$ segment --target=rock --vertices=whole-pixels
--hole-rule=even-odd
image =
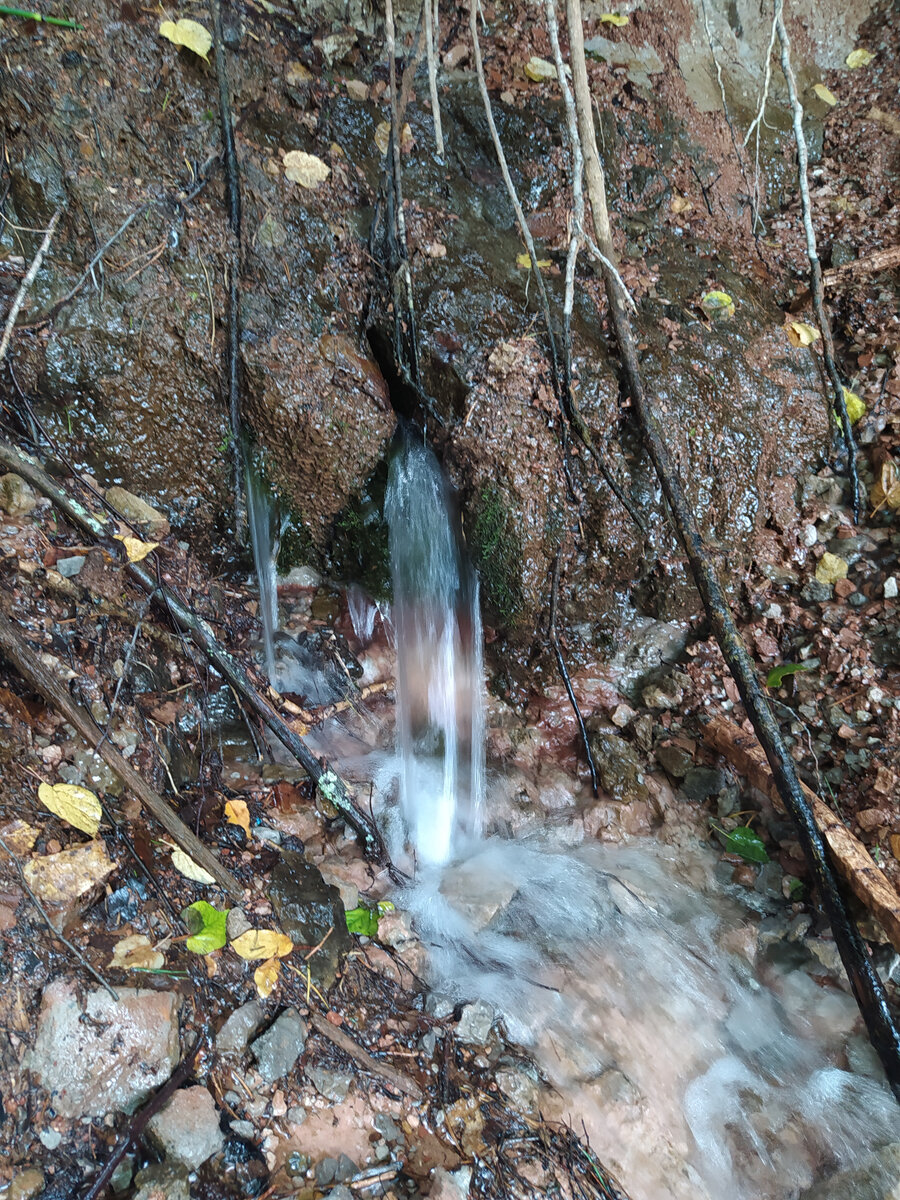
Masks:
[[[693,766],[693,755],[681,747],[670,743],[665,743],[655,748],[655,754],[658,761],[667,773],[675,779],[683,779]]]
[[[99,893],[103,884],[116,868],[116,864],[108,856],[105,843],[99,838],[56,853],[29,858],[23,869],[28,884],[63,928],[86,908]]]
[[[131,1112],[168,1078],[180,1058],[178,1030],[178,1001],[174,993],[120,988],[118,1004],[102,987],[86,993],[82,1001],[75,983],[59,978],[44,990],[35,1045],[28,1062],[40,1085],[51,1094],[51,1104],[64,1117],[103,1116],[109,1112]]]
[[[265,1018],[265,1010],[258,1001],[251,1001],[235,1010],[229,1015],[216,1037],[216,1049],[223,1053],[239,1053],[243,1052],[254,1033],[259,1029]]]
[[[535,1079],[525,1068],[516,1066],[498,1070],[495,1077],[497,1084],[515,1108],[526,1114],[537,1114],[540,1104],[540,1089]]]
[[[445,869],[440,886],[441,893],[455,910],[465,917],[476,932],[485,928],[497,914],[507,907],[518,889],[518,884],[511,876],[495,869],[486,870],[483,855]]]
[[[151,539],[159,541],[170,532],[169,520],[156,509],[139,497],[121,487],[113,486],[106,490],[104,498],[130,522],[143,528]]]
[[[356,1200],[355,1194],[351,1190],[351,1189],[343,1184],[332,1187],[328,1193],[328,1200]]]
[[[801,1200],[900,1200],[900,1143],[894,1142],[879,1149],[862,1165],[851,1170],[840,1173],[802,1193]]]
[[[590,743],[592,753],[602,788],[615,800],[624,803],[649,801],[649,794],[643,778],[643,762],[632,744],[617,734],[600,730],[591,734]]]
[[[306,1074],[320,1095],[336,1104],[340,1104],[346,1099],[353,1080],[350,1074],[332,1070],[319,1066],[307,1067]]]
[[[812,579],[804,585],[801,591],[801,598],[812,603],[823,603],[829,601],[832,597],[832,586],[816,579]]]
[[[889,576],[885,581],[883,587],[883,594],[885,599],[893,599],[898,597],[898,579],[894,576]]]
[[[219,1115],[213,1098],[208,1089],[199,1085],[178,1090],[162,1110],[150,1119],[148,1130],[150,1139],[169,1161],[175,1160],[187,1167],[188,1171],[195,1170],[224,1147],[225,1139],[219,1125]]]
[[[648,708],[668,710],[677,708],[681,705],[683,698],[683,690],[674,679],[670,677],[659,683],[652,684],[644,688],[641,694],[642,703]]]
[[[31,1200],[43,1190],[45,1183],[45,1177],[42,1171],[37,1168],[27,1168],[14,1177],[5,1193],[4,1200]]]
[[[0,476],[0,509],[12,516],[28,515],[36,507],[36,497],[31,487],[17,474],[11,472]]]
[[[469,1044],[480,1045],[485,1045],[488,1041],[495,1017],[492,1007],[482,1000],[464,1006],[457,1027],[457,1037],[459,1041]]]
[[[472,1172],[470,1167],[462,1167],[453,1172],[448,1171],[442,1167],[436,1167],[432,1174],[432,1184],[429,1193],[429,1200],[467,1200],[469,1193]]]
[[[448,1016],[453,1012],[455,1006],[453,1001],[448,995],[438,992],[429,992],[426,999],[426,1011],[437,1019],[442,1020]]]
[[[345,872],[340,869],[343,864],[331,864],[327,865],[319,864],[322,877],[326,884],[337,888],[345,911],[349,911],[359,906],[360,899],[358,886],[347,877]]]
[[[688,798],[695,801],[702,801],[719,793],[728,784],[724,771],[719,768],[693,767],[686,774],[681,785],[683,791]]]
[[[623,635],[624,646],[616,654],[610,664],[620,691],[633,702],[637,701],[651,673],[678,659],[684,651],[689,630],[686,624],[654,620],[650,618],[636,618]]]
[[[272,1083],[289,1073],[303,1051],[308,1033],[308,1026],[294,1007],[285,1010],[265,1033],[252,1043],[251,1052],[256,1060],[259,1073],[266,1083]]]
[[[190,1200],[189,1171],[183,1164],[165,1162],[148,1166],[139,1172],[135,1179],[138,1189],[132,1200]]]
[[[325,883],[320,871],[296,852],[285,851],[273,872],[269,896],[283,929],[295,944],[313,947],[325,942],[308,962],[313,982],[321,989],[327,989],[334,981],[342,958],[354,945],[346,926],[345,911],[337,888]]]
[[[44,1147],[51,1151],[58,1148],[62,1140],[62,1134],[51,1127],[43,1130],[39,1133],[39,1139]]]

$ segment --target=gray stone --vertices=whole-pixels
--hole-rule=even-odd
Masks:
[[[862,1165],[851,1170],[840,1173],[802,1193],[801,1200],[900,1200],[900,1143],[894,1142],[879,1149]]]
[[[130,522],[145,529],[148,535],[155,540],[160,540],[168,534],[170,529],[168,519],[144,500],[123,488],[116,486],[107,489],[104,498]]]
[[[341,1184],[346,1184],[358,1173],[359,1169],[356,1163],[346,1154],[343,1153],[338,1156],[334,1177],[335,1182]]]
[[[540,1103],[540,1089],[537,1082],[528,1071],[521,1067],[506,1067],[497,1071],[496,1082],[514,1107],[523,1113],[537,1113]]]
[[[483,1045],[487,1043],[495,1017],[492,1007],[482,1000],[464,1006],[457,1028],[457,1037],[459,1041],[469,1044]]]
[[[216,1049],[223,1053],[241,1053],[265,1020],[265,1010],[258,1001],[251,1001],[231,1013],[216,1036]]]
[[[314,1171],[316,1183],[319,1188],[325,1188],[335,1182],[335,1175],[338,1163],[336,1159],[332,1157],[325,1157],[316,1164]]]
[[[236,1136],[248,1141],[252,1141],[256,1135],[255,1127],[251,1121],[242,1119],[237,1119],[230,1122],[229,1127]]]
[[[426,998],[426,1012],[438,1019],[442,1020],[450,1015],[453,1011],[455,1006],[453,1000],[446,994],[439,992],[429,992]]]
[[[58,1148],[62,1140],[62,1134],[51,1127],[40,1131],[39,1139],[44,1146],[49,1150],[54,1150]]]
[[[720,768],[692,767],[686,774],[681,785],[684,793],[690,800],[701,801],[718,794],[726,785],[727,781],[725,774]]]
[[[250,1050],[257,1062],[257,1069],[265,1082],[272,1083],[289,1073],[305,1047],[308,1030],[307,1025],[294,1007],[285,1010],[265,1033],[253,1042]]]
[[[152,1117],[148,1126],[149,1138],[169,1161],[175,1160],[183,1164],[192,1172],[223,1148],[225,1139],[219,1125],[219,1117],[214,1100],[207,1088],[197,1085],[177,1091],[161,1111]]]
[[[296,852],[285,851],[273,872],[269,896],[284,931],[295,944],[321,947],[308,962],[313,981],[321,990],[330,987],[334,981],[343,956],[352,949],[352,940],[346,926],[345,910],[337,887],[325,883],[320,871]]]
[[[757,893],[775,899],[783,899],[782,883],[784,871],[778,862],[771,861],[761,865],[754,887]]]
[[[151,1165],[138,1172],[135,1181],[139,1187],[132,1200],[190,1200],[189,1171],[183,1164],[165,1162]]]
[[[402,1130],[392,1118],[386,1114],[379,1114],[375,1116],[373,1123],[374,1127],[377,1131],[388,1144],[399,1143],[403,1143],[405,1139]]]
[[[644,688],[641,694],[642,702],[647,708],[669,710],[678,708],[681,704],[683,699],[683,690],[674,680],[668,679],[656,684],[652,684]]]
[[[600,730],[591,734],[590,745],[601,786],[614,800],[624,803],[636,801],[646,802],[650,797],[643,776],[643,762],[632,744],[616,733]]]
[[[102,988],[82,995],[73,982],[58,978],[44,990],[36,1040],[28,1063],[42,1087],[51,1093],[51,1104],[64,1117],[102,1116],[109,1112],[131,1112],[169,1078],[180,1057],[178,1029],[178,998],[171,992],[118,988],[118,1003]]]
[[[32,488],[18,475],[12,472],[0,476],[0,509],[12,516],[29,514],[35,508],[36,498]]]
[[[627,644],[615,655],[610,665],[613,672],[618,676],[617,685],[620,692],[633,702],[640,696],[642,685],[647,682],[651,672],[656,671],[665,664],[677,660],[684,651],[688,632],[687,626],[645,618],[637,618],[630,629],[624,635]]]
[[[81,555],[58,559],[55,568],[59,574],[67,578],[73,578],[79,574],[86,561],[86,556]]]
[[[655,751],[657,760],[667,773],[675,779],[683,779],[693,766],[693,756],[680,746],[669,743],[658,746]]]
[[[341,1183],[331,1189],[328,1194],[329,1200],[357,1200],[351,1189]]]
[[[885,599],[895,599],[898,595],[898,579],[894,576],[890,576],[885,581],[883,587],[883,594]]]
[[[476,932],[484,929],[500,911],[506,908],[518,889],[518,884],[513,877],[494,869],[485,871],[481,858],[477,857],[471,861],[446,868],[440,886],[440,891],[454,909],[465,917]]]
[[[813,579],[805,584],[801,591],[801,598],[812,603],[823,603],[829,601],[832,597],[832,593],[833,589],[832,585]]]
[[[110,1186],[117,1195],[125,1193],[131,1188],[134,1171],[134,1155],[125,1155],[117,1166],[110,1180]]]
[[[331,1070],[320,1066],[309,1066],[305,1073],[320,1095],[336,1104],[341,1103],[346,1099],[352,1083],[352,1078],[350,1074]]]

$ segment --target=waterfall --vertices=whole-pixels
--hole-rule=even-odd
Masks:
[[[278,607],[276,563],[281,530],[276,504],[250,450],[245,453],[245,482],[249,527],[259,592],[259,614],[263,637],[263,661],[270,683],[277,685],[277,669],[275,649],[275,634],[278,628]]]
[[[441,865],[450,860],[461,835],[479,833],[484,786],[484,728],[482,638],[477,577],[464,552],[451,492],[432,450],[411,431],[403,431],[391,465],[385,501],[394,596],[393,616],[397,645],[397,719],[401,806],[416,856],[423,865]]]

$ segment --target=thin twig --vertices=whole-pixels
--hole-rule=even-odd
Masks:
[[[437,84],[437,61],[435,40],[437,35],[437,31],[434,26],[434,15],[432,9],[432,0],[423,0],[425,41],[430,94],[434,126],[436,150],[439,157],[444,158],[444,144]],[[435,4],[435,14],[437,10],[437,4]]]
[[[765,74],[757,114],[748,130],[743,143],[745,147],[755,133],[754,183],[751,195],[751,207],[755,214],[753,232],[755,233],[757,224],[761,224],[759,216],[760,182],[760,152],[762,127],[771,128],[765,120],[765,113],[772,74],[772,55],[777,34],[776,20],[774,12],[765,62]]]
[[[54,937],[61,941],[86,970],[110,995],[117,1004],[120,997],[112,987],[91,965],[75,945],[67,939],[53,923],[42,903],[27,882],[23,869],[16,856],[10,849],[4,839],[0,836],[0,846],[12,861],[18,873],[22,886],[46,923]]]
[[[372,1074],[380,1077],[396,1090],[406,1095],[416,1103],[421,1102],[424,1097],[421,1089],[415,1081],[392,1065],[376,1059],[342,1029],[333,1025],[323,1016],[313,1010],[310,1014],[309,1021],[313,1028]]]
[[[552,572],[549,635],[567,694],[575,715],[590,770],[593,795],[598,796],[598,777],[589,737],[562,653],[556,631],[556,618],[560,561],[560,555],[557,551]]]
[[[808,158],[805,134],[803,128],[803,111],[790,58],[790,43],[783,17],[783,0],[775,0],[776,10],[775,22],[781,46],[781,65],[788,87],[797,153],[798,180],[810,273],[811,292],[816,319],[822,338],[825,368],[832,387],[832,404],[840,424],[848,460],[848,472],[851,486],[854,521],[859,522],[864,500],[856,465],[856,445],[846,404],[843,384],[837,370],[832,332],[824,304],[824,288],[821,264],[818,256],[808,181]]]
[[[27,273],[22,280],[10,310],[0,342],[0,365],[5,358],[15,325],[16,318],[35,279],[52,240],[61,212],[59,208],[54,214],[46,231],[44,237]]]

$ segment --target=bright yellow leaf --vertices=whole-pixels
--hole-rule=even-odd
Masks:
[[[788,340],[793,347],[806,347],[811,345],[821,336],[817,328],[805,322],[792,321],[786,326]]]
[[[555,80],[557,77],[557,71],[554,64],[537,56],[532,56],[525,65],[524,72],[527,77],[534,82],[542,82],[548,80]]]
[[[851,425],[857,423],[866,412],[866,405],[859,395],[852,391],[844,387],[843,392],[849,420]]]
[[[702,295],[700,302],[701,307],[708,318],[713,322],[729,319],[735,315],[735,305],[731,296],[724,291],[714,290]]]
[[[159,951],[154,949],[150,941],[145,935],[137,934],[122,939],[115,945],[112,957],[108,966],[129,970],[139,969],[158,970],[165,966],[165,956]]]
[[[838,101],[834,95],[825,85],[818,83],[813,86],[814,93],[825,103],[832,107],[836,105]]]
[[[274,957],[280,958],[290,954],[293,949],[293,944],[289,938],[282,933],[272,930],[256,930],[250,929],[231,942],[231,946],[240,957],[246,960],[268,959]]]
[[[195,882],[210,885],[215,883],[213,876],[203,868],[196,863],[181,848],[173,847],[171,855],[171,861],[174,868],[185,877]]]
[[[38,790],[38,796],[43,806],[72,826],[93,837],[97,833],[102,815],[102,808],[96,795],[91,791],[82,787],[63,783],[54,785],[41,783]]]
[[[612,13],[605,13],[600,16],[600,21],[619,27],[625,26],[629,23],[629,19],[627,15]]]
[[[331,172],[330,167],[321,159],[314,155],[308,154],[302,151],[290,151],[284,155],[283,163],[286,178],[308,189],[314,189],[327,179]]]
[[[251,837],[249,811],[246,802],[242,800],[226,801],[224,810],[227,822],[242,827],[249,841]]]
[[[848,562],[842,558],[827,551],[823,555],[816,568],[815,575],[816,580],[825,584],[832,584],[847,577],[849,566]]]
[[[260,998],[264,1000],[269,997],[277,985],[281,972],[281,963],[276,956],[266,961],[254,971],[254,980]]]
[[[115,535],[116,539],[122,542],[129,562],[139,562],[146,558],[148,554],[158,547],[159,543],[153,542],[145,542],[132,536],[122,535]]]
[[[529,271],[532,266],[530,255],[526,253],[517,254],[516,265]],[[538,259],[537,263],[538,269],[547,269],[552,265],[550,260],[542,260]]]
[[[851,69],[858,69],[866,66],[874,59],[875,55],[871,52],[862,48],[857,48],[850,52],[845,61],[847,67]]]
[[[212,38],[209,32],[199,23],[189,18],[181,18],[177,22],[163,21],[159,27],[159,34],[177,46],[187,48],[208,62],[208,54],[212,46]]]

